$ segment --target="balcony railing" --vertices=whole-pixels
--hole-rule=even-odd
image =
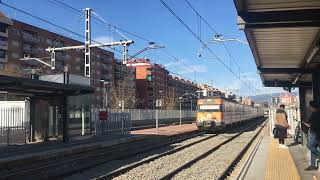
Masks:
[[[37,43],[39,42],[39,38],[36,36],[23,32],[22,31],[22,36],[23,40],[28,41],[26,42]]]
[[[105,80],[110,80],[111,79],[111,75],[105,74],[104,74],[100,77]]]
[[[55,55],[58,60],[65,60],[66,58],[66,54],[59,52],[58,51]]]
[[[2,49],[7,50],[8,48],[8,42],[6,41],[0,41],[0,49]]]
[[[37,52],[37,48],[31,47],[33,46],[24,45],[23,47],[23,51],[27,53],[34,54],[38,53]]]

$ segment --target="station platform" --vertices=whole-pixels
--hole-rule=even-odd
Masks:
[[[191,124],[173,125],[169,126],[161,127],[158,128],[158,130],[155,128],[145,129],[132,131],[132,134],[135,135],[156,135],[167,136],[171,136],[184,133],[192,132],[197,130],[197,127],[195,123],[193,123]]]
[[[286,138],[285,143],[289,148],[283,148],[279,147],[278,140],[273,138],[270,134],[269,128],[266,128],[266,130],[263,134],[263,138],[260,144],[258,149],[255,153],[254,157],[245,175],[244,179],[249,180],[263,179],[268,180],[293,180],[306,179],[315,180],[320,178],[319,174],[320,170],[316,171],[307,171],[303,170],[309,165],[309,152],[306,147],[299,144],[293,143],[293,138]]]

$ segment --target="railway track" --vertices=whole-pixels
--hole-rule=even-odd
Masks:
[[[32,178],[43,179],[53,179],[77,173],[110,161],[128,158],[151,151],[161,148],[193,138],[200,136],[204,134],[204,132],[195,132],[176,136],[168,140],[159,140],[159,142],[154,142],[154,140],[150,140],[127,143],[128,144],[122,144],[111,147],[101,148],[93,151],[83,152],[76,154],[74,154],[69,157],[62,157],[51,159],[47,161],[43,162],[28,162],[31,164],[25,164],[22,166],[26,168],[12,169],[15,164],[6,167],[2,167],[0,173],[0,179],[28,179]]]
[[[228,179],[243,179],[247,169],[248,169],[251,162],[262,140],[263,136],[258,137],[261,132],[265,126],[267,122],[266,122],[252,138],[242,149],[238,154],[232,161],[226,169],[221,173],[217,179],[221,180]],[[254,142],[254,141],[258,138],[257,142],[252,149],[252,150],[246,159],[244,159],[245,154],[246,154]],[[240,166],[242,162],[243,164],[244,165]]]
[[[160,154],[136,163],[130,165],[100,176],[94,179],[113,179],[111,178],[120,179],[129,179],[133,178],[140,179],[175,179],[175,176],[181,172],[189,168],[201,160],[205,159],[208,156],[219,149],[223,146],[231,142],[235,139],[240,136],[249,129],[258,125],[261,121],[252,125],[251,125],[232,136],[227,138],[220,139],[220,142],[213,146],[208,146],[209,148],[195,156],[191,159],[185,159],[186,162],[183,163],[179,166],[173,167],[175,162],[181,158],[181,154],[185,154],[185,156],[190,155],[190,151],[197,149],[196,146],[200,146],[201,143],[190,144],[186,147],[177,148],[177,149]],[[155,169],[161,171],[160,167],[161,168],[165,166],[169,166],[169,172],[157,172],[160,174],[154,175],[156,173]],[[172,155],[172,163],[167,157]],[[202,144],[209,143],[210,140],[206,140],[208,141],[202,143]],[[141,175],[141,172],[148,174],[146,175]],[[262,128],[260,128],[256,135],[260,132]],[[180,156],[178,155],[174,156],[180,152]],[[218,135],[223,137],[223,134]],[[161,162],[155,162],[157,161],[163,161]],[[155,165],[157,167],[151,167]],[[182,153],[181,151],[186,151]],[[158,175],[163,174],[165,175]]]

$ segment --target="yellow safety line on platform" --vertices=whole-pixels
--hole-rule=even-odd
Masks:
[[[288,148],[279,148],[279,146],[277,140],[273,139],[272,139],[270,143],[266,168],[265,180],[300,180],[300,178],[299,174],[292,157]]]

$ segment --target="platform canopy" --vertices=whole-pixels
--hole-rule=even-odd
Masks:
[[[246,36],[255,60],[259,72],[264,85],[268,87],[287,87],[308,86],[312,85],[311,71],[319,65],[320,61],[319,41],[320,39],[320,0],[234,0],[235,5],[238,13],[238,22],[239,28],[244,30]]]
[[[50,98],[61,96],[72,96],[76,95],[89,94],[94,92],[93,88],[87,86],[83,86],[66,84],[52,82],[37,80],[18,77],[16,77],[0,75],[0,91],[15,94],[41,98],[45,99]]]

